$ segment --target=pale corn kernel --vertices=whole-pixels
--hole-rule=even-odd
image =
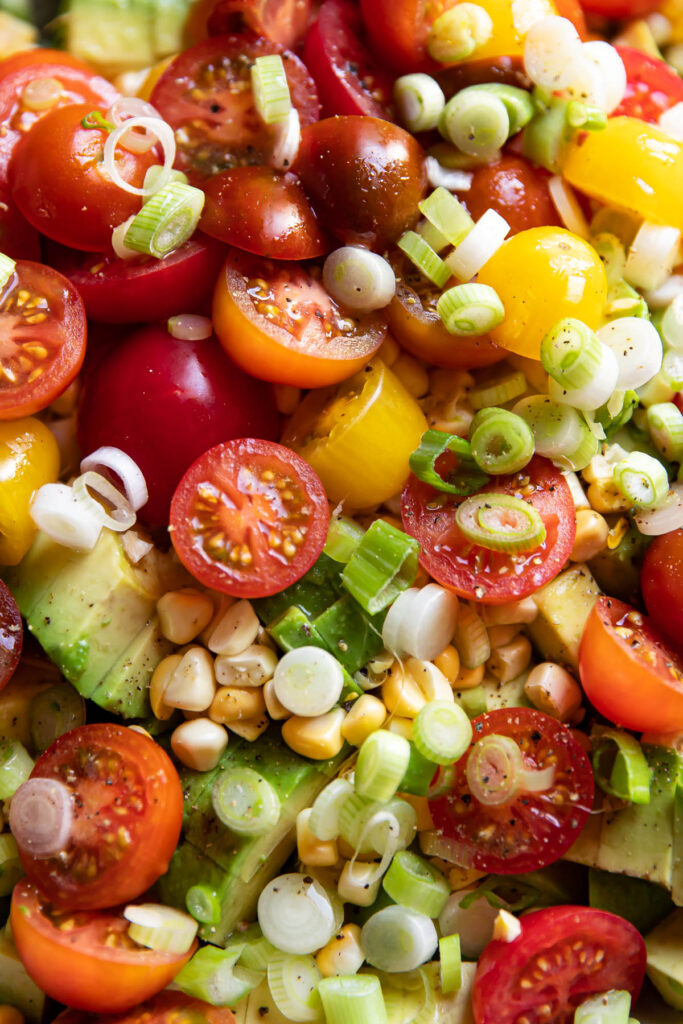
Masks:
[[[406,663],[406,669],[415,681],[427,702],[435,700],[452,702],[454,700],[452,687],[442,672],[433,663],[414,658],[409,658]]]
[[[386,366],[392,367],[402,353],[402,350],[397,342],[391,334],[387,334],[385,339],[377,353],[378,357],[383,361]]]
[[[238,601],[227,610],[215,627],[209,639],[208,644],[209,649],[218,655],[236,655],[246,650],[256,639],[260,626],[259,621],[249,601],[243,599]]]
[[[448,872],[448,880],[452,891],[459,891],[471,886],[485,876],[485,873],[472,868],[453,866]]]
[[[522,927],[519,919],[509,912],[503,909],[500,909],[494,923],[492,939],[505,942],[512,942],[520,936],[522,931]]]
[[[119,535],[122,547],[127,560],[133,565],[137,565],[148,554],[153,550],[154,544],[147,540],[137,532],[133,527]]]
[[[275,688],[273,679],[269,679],[263,686],[263,693],[268,716],[273,720],[283,720],[292,717],[292,713],[280,703],[275,692]]]
[[[215,628],[221,620],[228,609],[236,603],[236,598],[216,591],[207,591],[208,595],[211,599],[214,607],[214,613],[210,622],[199,635],[198,638],[206,647]]]
[[[485,673],[485,667],[483,664],[471,669],[462,667],[452,688],[456,691],[477,688],[483,681]]]
[[[315,959],[321,974],[325,977],[356,974],[364,962],[364,956],[361,946],[361,928],[355,924],[345,924],[333,937],[316,955]]]
[[[582,693],[580,686],[569,672],[560,665],[550,662],[544,662],[537,665],[531,670],[524,686],[525,695],[537,709],[564,722],[571,718],[581,705]]]
[[[517,635],[520,631],[519,625],[496,625],[487,628],[490,645],[492,650],[510,643]]]
[[[274,390],[276,406],[281,415],[288,416],[294,413],[301,399],[301,389],[290,385],[279,385],[275,384],[273,390]]]
[[[368,736],[382,727],[387,715],[385,705],[377,698],[366,692],[356,700],[350,709],[342,726],[342,737],[353,746],[359,747]]]
[[[223,725],[230,725],[235,722],[252,719],[266,714],[266,706],[264,697],[261,687],[220,687],[214,697],[209,710],[209,716],[213,721]]]
[[[389,731],[402,736],[411,742],[413,738],[413,719],[397,716],[393,716],[389,718],[384,727]]]
[[[495,649],[486,664],[486,669],[502,683],[508,682],[520,675],[530,665],[532,654],[531,643],[525,635],[519,634],[509,643]]]
[[[272,678],[278,661],[277,654],[270,648],[256,644],[252,644],[244,651],[236,655],[219,655],[215,662],[215,670],[217,683],[222,686],[259,687]]]
[[[489,627],[493,626],[520,625],[533,622],[538,614],[538,607],[532,596],[498,605],[485,605],[480,607],[480,613],[485,625]]]
[[[426,702],[425,696],[415,680],[402,665],[396,662],[390,671],[388,679],[382,684],[381,692],[383,701],[386,707],[391,713],[402,717],[415,718]]]
[[[216,686],[212,656],[203,647],[193,647],[184,653],[169,682],[163,695],[164,702],[168,705],[190,711],[202,711],[210,706],[216,691]]]
[[[412,806],[416,813],[417,819],[417,828],[418,832],[434,829],[434,824],[429,806],[429,803],[426,797],[422,797],[411,794],[401,793],[399,797]]]
[[[256,639],[256,643],[260,646],[276,651],[278,650],[277,646],[265,627],[261,625],[259,628]]]
[[[214,614],[213,602],[209,596],[193,588],[188,588],[181,590],[168,592],[158,600],[157,605],[161,633],[165,638],[178,645],[184,645],[195,639],[209,624]]]
[[[210,771],[215,768],[228,744],[229,737],[225,728],[205,717],[201,717],[190,721],[186,721],[177,727],[171,735],[171,746],[176,757],[187,767],[200,772]]]
[[[344,866],[337,887],[338,894],[342,901],[365,907],[370,906],[374,903],[377,897],[382,879],[377,870],[377,863],[354,862],[348,861]]]
[[[599,480],[589,485],[587,496],[592,509],[601,513],[627,512],[632,506],[632,502],[621,493],[613,479]]]
[[[576,523],[576,534],[574,544],[568,559],[574,562],[584,562],[598,555],[607,545],[609,534],[609,526],[605,519],[599,512],[589,508],[577,510],[575,517]]]
[[[392,365],[392,369],[407,391],[415,398],[421,398],[429,392],[429,376],[425,366],[414,357],[404,351]]]
[[[342,708],[336,708],[323,715],[312,717],[294,716],[285,721],[282,726],[282,736],[285,743],[297,753],[315,760],[326,760],[336,756],[343,749],[344,741],[341,730],[346,714]]]
[[[453,645],[449,644],[434,661],[434,665],[439,669],[448,681],[451,686],[455,685],[460,669],[460,657],[458,651]]]
[[[248,742],[253,742],[259,738],[268,728],[270,724],[270,720],[266,714],[252,718],[230,722],[227,727],[229,731]]]
[[[627,452],[623,447],[618,444],[612,444],[607,446],[603,452],[593,457],[588,465],[581,471],[581,475],[584,481],[590,484],[603,480],[611,480],[613,475],[613,468],[616,463],[627,456]]]
[[[182,661],[182,654],[173,654],[161,660],[155,668],[150,681],[149,696],[153,714],[159,720],[167,720],[173,715],[175,708],[167,704],[164,699],[164,695],[174,673]]]
[[[18,1009],[13,1006],[7,1005],[0,1005],[0,1024],[25,1024],[25,1017]]]
[[[338,846],[335,840],[324,841],[317,838],[310,830],[309,823],[312,808],[307,808],[299,812],[296,819],[297,858],[306,866],[323,867],[332,866],[337,863],[339,856]]]

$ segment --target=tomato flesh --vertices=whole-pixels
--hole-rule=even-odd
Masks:
[[[622,116],[637,117],[650,123],[657,124],[663,112],[683,101],[683,82],[675,70],[664,61],[631,47],[617,45],[616,49],[625,66],[627,77],[627,85],[624,97],[611,116]]]

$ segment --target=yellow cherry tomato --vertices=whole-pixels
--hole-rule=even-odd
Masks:
[[[669,225],[683,230],[683,146],[671,136],[638,118],[618,117],[608,119],[605,130],[583,134],[569,147],[562,173],[572,185],[594,198],[609,205],[623,207],[652,222]]]
[[[483,8],[491,18],[493,29],[490,39],[478,47],[470,60],[488,60],[502,56],[513,57],[522,57],[527,32],[533,23],[543,17],[556,14],[556,5],[550,0],[518,0],[512,3],[508,0],[476,0],[477,5]]]
[[[0,565],[15,565],[19,563],[30,547],[37,531],[29,512],[30,501],[35,491],[45,483],[57,481],[59,471],[59,453],[56,441],[48,428],[40,421],[34,418],[25,418],[20,420],[0,422]]]
[[[494,288],[502,300],[506,315],[500,326],[490,332],[491,339],[501,347],[520,355],[536,359],[540,358],[540,343],[547,332],[559,319],[573,317],[594,328],[600,325],[606,300],[607,284],[604,267],[593,247],[579,237],[566,230],[553,227],[539,227],[520,232],[504,243],[480,271],[477,280]]]
[[[396,376],[381,360],[375,360],[336,388],[313,390],[302,402],[287,428],[283,441],[305,458],[318,474],[332,503],[344,502],[345,510],[369,508],[389,498],[400,490],[409,474],[408,457],[419,445],[427,424],[421,409]]]

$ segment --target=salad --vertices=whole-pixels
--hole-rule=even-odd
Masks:
[[[172,1023],[255,1024],[660,1024],[683,1014],[683,83],[683,13],[677,0],[359,0],[71,0],[41,37],[12,3],[0,26],[0,562],[0,1024]]]

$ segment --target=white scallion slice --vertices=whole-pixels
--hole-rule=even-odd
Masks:
[[[273,126],[274,140],[273,148],[268,162],[270,166],[278,170],[285,171],[292,166],[297,156],[301,141],[301,127],[299,114],[296,108],[292,107],[285,119]]]
[[[466,282],[472,279],[501,246],[510,230],[510,226],[504,218],[490,207],[479,219],[469,233],[445,261],[451,273],[461,281]]]
[[[139,253],[125,244],[125,237],[129,228],[135,219],[135,215],[132,215],[113,229],[111,239],[111,246],[116,256],[120,259],[124,260],[138,257]]]
[[[464,60],[474,55],[493,35],[493,21],[485,8],[471,2],[462,2],[448,9],[433,22],[427,38],[427,49],[430,56],[440,63],[449,64]]]
[[[147,102],[138,97],[132,96],[122,96],[115,101],[106,113],[106,119],[112,123],[117,128],[123,126],[127,120],[136,117],[161,119],[161,115],[157,109]],[[157,136],[146,127],[138,130],[132,130],[122,136],[120,145],[131,152],[140,153],[148,152],[157,142]]]
[[[639,317],[621,317],[601,327],[597,333],[600,341],[611,349],[617,361],[618,371],[616,389],[621,390],[636,389],[646,384],[661,368],[663,355],[661,339],[654,325],[649,321]],[[601,402],[592,407],[597,408]]]
[[[12,258],[0,252],[0,291],[4,290],[7,285],[15,273],[16,263]]]
[[[681,462],[683,455],[683,415],[676,405],[671,402],[653,404],[647,410],[646,416],[649,432],[655,446],[663,457],[671,461]]]
[[[412,588],[400,594],[390,607],[383,626],[382,638],[387,649],[398,656],[407,655],[425,661],[431,661],[440,654],[451,640],[458,619],[459,603],[456,595],[437,584],[431,583],[422,588]]]
[[[642,289],[656,289],[665,283],[678,259],[681,235],[677,228],[655,224],[645,221],[639,229],[629,249],[624,272],[624,279],[634,287]]]
[[[99,515],[104,526],[116,532],[123,532],[133,526],[136,520],[135,512],[124,494],[101,474],[91,470],[87,470],[75,479],[72,486],[77,499],[94,515]],[[113,507],[108,512],[104,505],[91,495],[91,491]]]
[[[512,409],[527,422],[534,436],[534,446],[536,453],[551,459],[564,468],[577,471],[583,469],[597,453],[599,443],[582,414],[571,406],[554,400],[545,395],[537,395],[521,399]]]
[[[319,991],[327,1024],[383,1024],[388,1024],[387,1010],[380,980],[376,975],[363,974],[361,975],[341,975],[326,977],[319,984]]]
[[[168,123],[159,118],[143,117],[138,116],[130,118],[112,132],[108,137],[105,143],[103,153],[103,168],[118,187],[132,194],[144,197],[151,195],[156,190],[150,190],[144,187],[140,188],[131,184],[122,178],[117,166],[115,156],[115,150],[126,134],[135,128],[145,129],[157,136],[162,147],[164,156],[163,169],[167,182],[170,177],[176,153],[176,145],[174,131]]]
[[[603,102],[599,105],[609,114],[620,104],[625,95],[627,84],[627,74],[623,61],[615,47],[603,40],[594,40],[581,44],[581,54],[583,61],[587,61],[594,66],[601,78],[603,89]]]
[[[425,167],[429,184],[434,188],[442,187],[451,192],[465,192],[471,189],[473,178],[473,173],[465,170],[457,169],[451,169],[439,163],[435,157],[427,156],[425,163]]]
[[[609,232],[602,232],[591,239],[591,243],[600,257],[606,272],[608,286],[611,288],[617,285],[623,277],[626,263],[626,251],[620,239],[615,235]]]
[[[377,969],[391,973],[395,973],[413,970],[430,959],[438,948],[438,937],[433,921],[425,915],[397,905],[382,909],[371,916],[362,928],[361,937],[361,946],[368,962]]]
[[[104,525],[100,514],[91,508],[86,507],[74,492],[73,487],[60,483],[49,483],[39,488],[31,501],[30,514],[36,526],[57,543],[76,550],[89,551],[94,548]]]
[[[656,508],[664,503],[669,492],[668,472],[661,462],[646,453],[635,451],[630,453],[615,465],[613,472],[614,480],[621,493],[630,500],[636,508]]]
[[[110,446],[102,446],[83,459],[80,465],[81,473],[85,473],[91,470],[101,474],[103,470],[113,473],[119,480],[126,499],[134,511],[138,511],[148,500],[148,490],[144,476],[137,464],[132,458],[120,449]]]
[[[556,323],[542,340],[540,354],[543,367],[562,387],[580,388],[589,383],[600,369],[601,359],[601,343],[594,331],[581,321],[573,318],[564,318]]]
[[[523,499],[510,495],[493,492],[479,492],[461,503],[457,508],[456,521],[463,534],[473,543],[490,550],[514,553],[532,551],[539,547],[545,539],[546,531],[543,521],[535,508]]]
[[[341,808],[354,793],[354,787],[347,779],[337,778],[328,784],[314,800],[308,824],[311,832],[319,839],[323,841],[336,839],[339,834],[339,819]]]
[[[639,531],[645,536],[657,536],[674,531],[683,527],[683,483],[675,483],[671,487],[664,501],[656,508],[646,508],[638,510],[634,515],[634,520]]]
[[[435,129],[446,101],[443,91],[434,78],[421,72],[402,76],[396,80],[393,91],[394,99],[399,116],[410,132],[415,132]]]
[[[275,826],[280,818],[281,808],[280,798],[271,784],[256,771],[248,767],[231,767],[222,772],[214,782],[211,797],[214,810],[223,824],[239,835],[263,835]]]
[[[602,344],[600,351],[600,364],[599,369],[594,378],[581,388],[565,387],[552,378],[549,379],[549,393],[551,398],[556,401],[584,411],[591,412],[603,405],[610,399],[617,387],[617,382],[619,378],[619,369],[616,356],[609,345]]]
[[[134,218],[127,231],[124,240],[126,246],[140,253],[160,258],[180,247],[192,236],[197,226],[205,201],[205,194],[199,188],[179,182],[171,182],[155,192]]]
[[[330,941],[338,926],[336,912],[328,894],[321,884],[310,876],[294,873],[276,877],[266,885],[259,896],[257,912],[259,924],[264,935],[275,947],[283,952],[303,955],[316,952]]]
[[[681,280],[682,288],[681,292],[673,297],[667,306],[661,320],[661,329],[663,338],[669,347],[676,349],[683,349],[683,277]]]
[[[525,40],[523,60],[526,73],[534,84],[552,90],[560,90],[569,87],[575,79],[577,66],[581,58],[581,43],[576,29],[568,19],[550,15],[536,21],[530,28]]]
[[[492,93],[466,89],[458,93],[446,104],[439,121],[439,129],[444,138],[454,144],[460,151],[484,160],[494,158],[506,141],[510,133],[510,119],[505,105],[499,97]]]
[[[328,652],[318,647],[304,646],[287,652],[278,662],[273,677],[273,688],[280,703],[294,715],[314,717],[327,713],[338,703],[343,687],[343,673],[340,663]]]
[[[256,109],[263,121],[269,125],[282,122],[287,116],[292,106],[289,86],[282,57],[278,53],[257,57],[251,69],[251,77],[252,87]]]
[[[186,185],[188,181],[187,175],[183,172],[173,168],[168,174],[161,165],[152,165],[146,170],[143,186],[151,195],[170,182],[178,182]]]
[[[491,286],[480,284],[462,284],[449,289],[441,295],[437,303],[437,311],[448,332],[460,336],[480,336],[491,331],[503,321],[505,314],[503,303],[495,290]]]
[[[683,390],[683,351],[675,349],[669,349],[664,354],[659,378],[676,392]]]
[[[322,1017],[320,998],[318,994],[318,985],[322,978],[322,974],[314,958],[309,955],[297,955],[287,954],[274,956],[268,964],[267,973],[269,990],[279,1011],[287,1020],[303,1024],[320,1021]]]
[[[55,856],[68,846],[73,826],[73,799],[70,789],[57,779],[33,778],[26,781],[13,793],[10,809],[10,827],[19,847],[29,855],[37,859],[46,859]]]
[[[564,226],[573,233],[585,239],[590,239],[590,228],[574,192],[562,176],[555,175],[548,180],[548,188],[552,202]]]
[[[341,304],[352,310],[360,312],[369,312],[386,307],[391,302],[396,290],[395,273],[389,262],[380,255],[362,247],[354,246],[345,246],[334,251],[326,258],[323,268],[323,283],[331,296]]]
[[[131,904],[124,909],[123,915],[129,922],[128,934],[138,944],[159,952],[178,954],[185,954],[190,950],[198,929],[198,923],[190,915],[170,907],[158,904]]]

